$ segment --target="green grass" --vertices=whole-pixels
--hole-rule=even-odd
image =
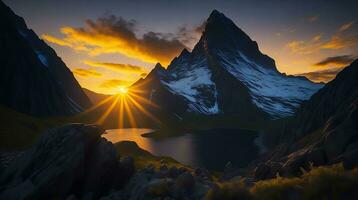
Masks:
[[[131,141],[123,141],[119,142],[114,144],[114,145],[117,150],[119,154],[122,158],[128,156],[130,156],[134,158],[135,166],[139,169],[145,168],[147,165],[152,164],[155,168],[159,169],[163,162],[164,163],[169,167],[175,166],[176,167],[182,167],[189,168],[182,164],[172,158],[163,156],[155,156],[153,155],[149,152],[140,148],[135,142]]]
[[[255,187],[250,188],[251,193],[258,199],[279,200],[289,199],[289,196],[293,194],[296,190],[297,188],[301,188],[303,184],[303,180],[299,178],[291,178],[275,177],[277,178],[273,179],[262,181],[257,182],[254,186]]]
[[[322,167],[313,167],[310,171],[305,173],[300,177],[285,178],[283,177],[277,177],[273,179],[265,180],[256,182],[253,186],[245,186],[242,180],[230,182],[226,182],[209,191],[206,197],[207,200],[214,200],[218,199],[222,200],[241,199],[273,200],[300,199],[310,200],[325,199],[329,200],[350,199],[358,199],[358,168],[350,170],[345,170],[342,164],[337,164],[335,165]]]
[[[220,184],[219,182],[218,187],[216,187],[212,189],[206,194],[205,199],[208,200],[253,200],[254,198],[247,187],[244,184],[243,180],[238,181],[226,182]]]
[[[0,106],[0,151],[8,151],[21,150],[25,149],[29,147],[37,141],[42,132],[50,127],[58,126],[64,123],[61,119],[43,119],[29,116],[15,111],[3,106]]]

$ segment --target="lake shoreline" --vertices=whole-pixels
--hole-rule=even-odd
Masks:
[[[179,132],[168,137],[168,133],[163,135],[167,137],[157,137],[162,136],[162,132],[150,129],[114,129],[105,131],[108,133],[103,136],[114,144],[121,141],[132,141],[137,143],[139,147],[151,153],[156,156],[165,156],[173,158],[179,162],[192,167],[203,167],[210,170],[221,171],[224,169],[227,163],[231,163],[236,168],[245,168],[260,155],[260,149],[255,142],[255,140],[259,135],[257,132],[253,131],[238,129],[216,129]]]
[[[140,136],[147,138],[156,139],[163,139],[167,138],[174,137],[182,136],[186,134],[196,134],[204,132],[221,131],[249,131],[257,133],[256,132],[256,131],[250,129],[238,128],[212,128],[208,129],[196,129],[188,130],[184,129],[180,130],[165,130],[167,129],[162,130],[161,129],[155,130],[151,131],[153,132],[144,133]]]

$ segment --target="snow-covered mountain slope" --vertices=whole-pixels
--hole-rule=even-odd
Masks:
[[[212,80],[212,73],[210,70],[205,57],[201,56],[193,60],[190,59],[182,60],[179,64],[176,70],[167,71],[166,75],[167,76],[160,81],[169,89],[169,91],[177,95],[183,96],[188,103],[188,112],[195,112],[205,114],[217,114],[219,111],[217,99],[217,93],[215,84]]]
[[[322,85],[313,83],[301,77],[289,77],[281,74],[275,70],[269,69],[262,66],[253,61],[249,60],[244,54],[239,51],[237,53],[234,57],[229,57],[223,52],[220,51],[216,52],[217,58],[224,68],[249,88],[252,100],[256,105],[274,118],[278,118],[288,116],[293,114],[296,108],[300,105],[303,100],[309,99],[312,94],[322,87]]]
[[[255,119],[280,118],[292,115],[301,102],[310,98],[310,96],[320,89],[323,85],[314,83],[303,77],[286,76],[278,71],[276,67],[273,59],[261,53],[256,42],[252,40],[228,18],[218,11],[214,10],[206,21],[206,26],[201,38],[192,51],[183,50],[182,53],[171,62],[167,69],[155,67],[148,79],[157,80],[153,82],[147,81],[146,89],[161,88],[155,94],[151,93],[150,97],[160,101],[161,92],[165,92],[167,97],[170,92],[170,99],[177,99],[185,102],[181,110],[176,108],[175,112],[188,112],[208,115],[219,114],[233,114],[251,119]],[[171,111],[175,105],[168,104],[169,107],[163,109]]]

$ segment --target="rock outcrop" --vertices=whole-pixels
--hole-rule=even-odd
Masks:
[[[42,199],[65,198],[71,195],[78,198],[96,199],[101,196],[108,194],[112,190],[119,190],[127,181],[135,170],[128,159],[123,164],[119,161],[119,157],[117,152],[113,145],[101,136],[104,131],[100,128],[94,125],[70,124],[62,127],[51,129],[45,132],[37,144],[25,153],[7,168],[4,172],[0,174],[0,199]]]
[[[184,168],[171,167],[169,168],[165,165],[161,166],[157,171],[152,165],[148,165],[147,167],[137,172],[123,190],[114,192],[107,196],[101,198],[101,200],[111,200],[109,199],[118,200],[136,200],[159,199],[171,200],[178,199],[203,199],[208,191],[210,189],[216,186],[212,179],[210,174],[205,169],[198,169],[194,171]]]

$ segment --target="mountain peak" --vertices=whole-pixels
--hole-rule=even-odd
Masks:
[[[277,70],[273,59],[261,53],[258,47],[258,44],[253,40],[242,30],[229,18],[222,13],[216,10],[213,10],[207,20],[204,32],[198,44],[194,48],[192,52],[200,52],[205,51],[216,52],[235,53],[240,52],[251,60],[255,60],[259,64],[265,67],[270,68],[276,71]]]
[[[215,9],[214,9],[209,16],[208,20],[209,19],[215,19],[225,17],[225,15],[219,11]]]
[[[164,68],[159,62],[157,63],[156,64],[154,68],[155,69],[164,69]]]

